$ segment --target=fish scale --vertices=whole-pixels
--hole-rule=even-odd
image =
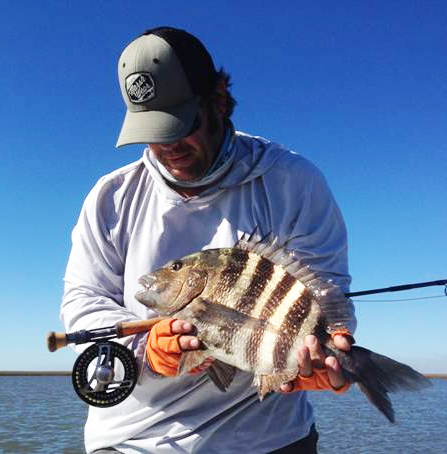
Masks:
[[[358,384],[367,397],[390,421],[394,421],[394,413],[387,393],[403,389],[415,390],[431,384],[426,378],[410,367],[361,347],[353,346],[349,352],[338,350],[331,339],[331,333],[341,329],[349,330],[354,325],[353,307],[340,288],[330,281],[323,279],[300,259],[295,252],[282,245],[274,238],[257,239],[253,235],[241,238],[234,247],[206,250],[169,262],[163,267],[140,278],[143,289],[136,294],[137,300],[164,316],[188,320],[197,327],[197,335],[206,349],[183,353],[179,367],[179,374],[187,373],[210,356],[217,360],[206,372],[222,391],[230,386],[235,368],[254,373],[253,383],[262,399],[266,393],[279,390],[281,385],[299,374],[297,350],[308,334],[315,334],[327,353],[337,358],[347,381]]]

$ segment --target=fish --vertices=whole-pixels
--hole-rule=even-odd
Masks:
[[[185,374],[211,356],[215,360],[207,370],[209,377],[222,392],[231,385],[236,369],[251,373],[261,401],[267,393],[279,391],[281,384],[291,381],[299,374],[298,356],[297,351],[307,335],[312,334],[318,338],[326,355],[335,356],[340,363],[345,380],[358,386],[368,399],[391,422],[395,421],[394,410],[388,393],[403,390],[419,390],[432,384],[429,380],[411,367],[354,344],[348,352],[337,349],[330,334],[353,320],[353,310],[340,286],[316,272],[288,246],[270,235],[261,237],[252,232],[241,237],[233,247],[206,249],[168,262],[162,267],[139,278],[140,289],[135,296],[140,303],[154,310],[162,317],[173,317],[191,322],[196,328],[203,349],[183,353],[179,366],[178,375]]]

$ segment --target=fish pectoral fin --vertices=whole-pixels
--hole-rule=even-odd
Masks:
[[[201,365],[210,355],[206,351],[200,350],[195,350],[193,351],[188,351],[183,353],[180,360],[178,368],[178,375],[188,374],[191,370]]]
[[[288,382],[292,380],[297,376],[297,372],[283,371],[285,372],[274,374],[258,374],[254,376],[253,384],[257,389],[260,400],[263,400],[264,396],[268,393],[274,391],[279,391],[282,384]]]
[[[220,391],[225,392],[230,385],[236,372],[236,368],[219,360],[214,360],[211,365],[204,369],[211,380],[217,387]],[[190,351],[188,352],[184,352],[179,363],[178,371],[178,375],[186,374],[204,363],[209,357],[210,359],[209,352],[203,351]]]
[[[211,366],[207,369],[207,373],[209,377],[217,387],[221,391],[225,392],[232,382],[236,372],[236,368],[219,360],[215,360]]]

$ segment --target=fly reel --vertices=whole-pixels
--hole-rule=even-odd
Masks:
[[[82,344],[90,342],[95,342],[80,355],[74,365],[72,375],[73,386],[78,396],[89,405],[100,407],[109,407],[119,404],[131,394],[136,384],[138,377],[138,367],[132,351],[117,343],[109,340],[113,338],[120,338],[150,331],[153,326],[162,319],[153,317],[152,319],[127,322],[119,322],[115,326],[65,333],[50,332],[47,336],[47,347],[51,353],[70,344]]]
[[[128,397],[132,392],[136,384],[138,377],[138,369],[136,361],[132,351],[118,343],[110,341],[100,341],[87,348],[77,359],[74,365],[72,375],[72,380],[75,391],[80,398],[88,404],[97,407],[108,407],[116,405]]]

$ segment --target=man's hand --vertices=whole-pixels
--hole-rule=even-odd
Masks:
[[[308,389],[331,389],[335,391],[345,391],[349,386],[344,378],[341,367],[338,361],[335,357],[325,355],[320,344],[315,336],[310,335],[305,337],[305,342],[303,346],[298,349],[298,355],[299,375],[295,380],[281,385],[280,390],[283,392],[289,392]],[[333,340],[336,347],[341,350],[349,351],[351,347],[351,340],[347,336],[341,335],[335,335]]]
[[[201,348],[201,343],[199,339],[193,335],[195,328],[191,323],[183,320],[171,319],[165,319],[155,324],[149,333],[146,350],[146,356],[151,367],[155,372],[164,376],[176,376],[178,371],[178,366],[183,352],[188,351],[197,350]],[[202,370],[207,367],[199,368],[192,371],[194,373]]]
[[[189,322],[182,320],[174,320],[171,325],[171,329],[172,333],[176,335],[180,335],[178,338],[178,342],[181,350],[184,351],[196,350],[201,347],[201,343],[199,339],[192,334],[195,332],[195,327]]]

